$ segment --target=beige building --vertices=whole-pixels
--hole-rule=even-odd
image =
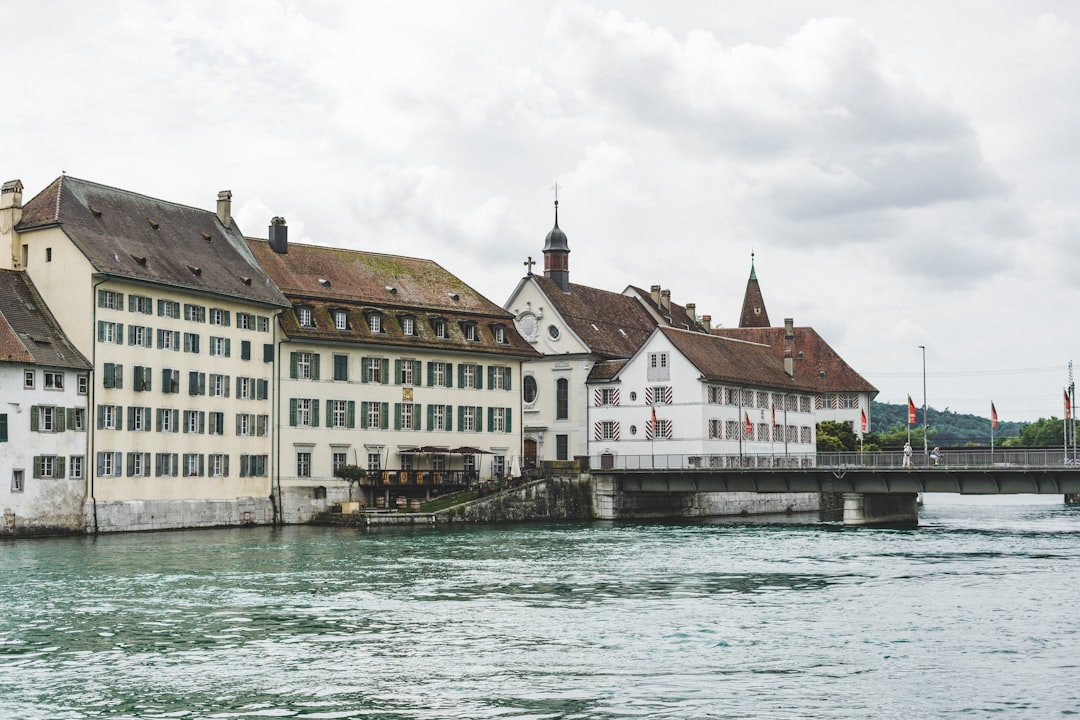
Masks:
[[[537,354],[514,328],[513,317],[431,260],[290,243],[283,218],[275,218],[267,240],[248,239],[252,253],[292,305],[280,318],[282,338],[276,350],[279,379],[275,456],[280,478],[280,504],[286,522],[302,522],[330,504],[352,498],[373,506],[427,498],[513,473],[521,450],[521,364]],[[333,474],[342,465],[360,466],[369,473],[364,485],[352,488]]]
[[[231,192],[219,192],[216,213],[157,199],[63,175],[23,206],[20,182],[7,183],[0,205],[0,244],[7,267],[28,273],[67,335],[95,367],[88,400],[87,492],[92,531],[133,530],[271,522],[271,424],[276,314],[289,304],[257,264],[231,215]]]

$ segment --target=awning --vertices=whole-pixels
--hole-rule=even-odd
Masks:
[[[451,451],[448,447],[444,446],[425,446],[418,448],[417,452],[426,453],[450,453]]]
[[[456,454],[469,454],[473,455],[478,454],[492,454],[488,451],[482,450],[478,448],[467,446],[463,446],[449,451]]]

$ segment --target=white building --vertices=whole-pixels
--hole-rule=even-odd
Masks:
[[[630,359],[595,364],[588,382],[589,397],[590,461],[593,467],[736,467],[764,467],[811,462],[815,451],[815,418],[813,390],[793,377],[790,360],[785,364],[768,346],[667,327],[658,327]]]
[[[95,531],[137,530],[272,522],[270,425],[275,315],[289,304],[256,263],[231,215],[231,192],[219,192],[216,213],[157,199],[63,175],[23,206],[18,181],[0,199],[0,246],[10,247],[9,266],[27,272],[70,339],[94,365],[94,381],[89,389],[88,501]]]
[[[511,474],[521,452],[521,363],[537,354],[514,328],[513,317],[431,260],[292,243],[288,243],[284,219],[275,218],[267,240],[247,239],[253,253],[292,305],[280,318],[282,341],[277,350],[280,388],[276,422],[280,504],[288,522],[302,521],[331,503],[354,498],[371,505],[422,499]],[[333,475],[341,465],[358,465],[369,473],[364,485],[353,489]]]
[[[87,405],[90,364],[66,338],[25,272],[0,269],[0,449],[0,506],[3,512],[0,535],[23,535],[84,531],[84,505],[87,471]]]

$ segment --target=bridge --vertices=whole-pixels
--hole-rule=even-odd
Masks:
[[[843,493],[845,525],[917,525],[918,493],[1003,494],[1060,494],[1069,502],[1080,497],[1080,460],[1062,449],[976,449],[949,450],[937,465],[920,453],[912,458],[912,466],[905,466],[902,452],[724,455],[601,455],[589,459],[594,477],[608,477],[619,493]]]

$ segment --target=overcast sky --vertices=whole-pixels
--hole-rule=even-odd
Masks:
[[[934,408],[988,415],[992,400],[1002,421],[1061,416],[1068,363],[1077,353],[1080,243],[1080,5],[1070,2],[712,2],[371,2],[181,1],[68,3],[42,0],[6,6],[2,179],[23,179],[28,199],[61,173],[212,210],[219,189],[234,191],[234,213],[246,234],[264,238],[271,216],[286,216],[291,240],[432,258],[497,303],[504,303],[553,224],[553,183],[559,183],[560,225],[570,239],[570,281],[616,291],[659,284],[721,325],[736,325],[753,252],[770,320],[812,326],[880,391],[879,401],[923,403],[922,350],[925,345],[927,401]]]

